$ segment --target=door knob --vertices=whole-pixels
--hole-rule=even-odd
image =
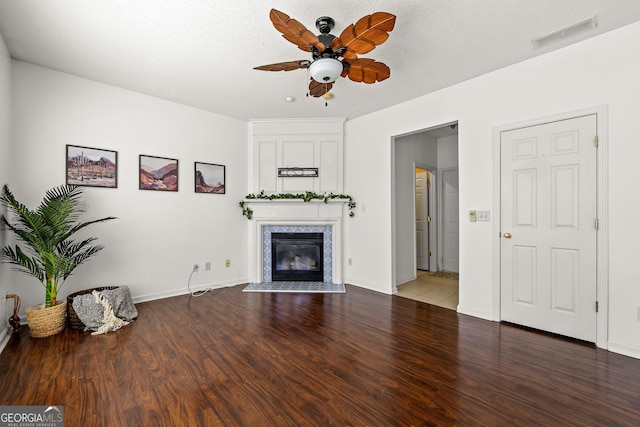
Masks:
[[[512,235],[510,232],[506,232],[503,234],[504,238],[509,239],[513,236]]]

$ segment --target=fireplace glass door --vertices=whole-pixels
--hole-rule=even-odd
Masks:
[[[323,263],[323,233],[271,233],[272,277],[272,281],[323,281],[324,272]]]

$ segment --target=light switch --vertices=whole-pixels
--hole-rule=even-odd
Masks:
[[[480,221],[490,221],[490,211],[486,210],[478,210],[477,213],[477,220]]]

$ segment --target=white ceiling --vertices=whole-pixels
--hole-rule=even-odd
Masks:
[[[634,0],[325,0],[315,2],[295,0],[252,1],[230,0],[0,0],[0,32],[13,58],[78,76],[244,120],[261,118],[336,117],[354,118],[413,98],[640,20],[640,1]],[[315,21],[319,16],[330,16],[337,21],[333,33],[337,35],[349,24],[376,11],[385,11],[397,15],[396,25],[387,41],[368,54],[362,55],[385,63],[392,69],[389,80],[370,85],[339,78],[332,91],[335,96],[326,107],[323,99],[306,98],[308,78],[306,70],[270,72],[252,70],[255,66],[291,60],[309,59],[310,55],[282,38],[268,19],[271,7],[292,16],[316,34]],[[553,45],[535,51],[530,40],[593,16],[598,15],[598,27],[587,33],[568,37]],[[296,96],[297,102],[284,102],[286,96]]]

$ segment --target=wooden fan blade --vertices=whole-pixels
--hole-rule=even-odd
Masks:
[[[270,64],[257,67],[253,68],[256,70],[271,71],[290,71],[302,68],[306,68],[312,63],[308,60],[300,60],[296,61],[292,61]]]
[[[359,58],[348,62],[349,68],[347,77],[351,80],[357,82],[362,82],[369,84],[382,81],[390,77],[390,69],[386,64],[367,58]]]
[[[339,48],[343,47],[346,48],[345,52],[341,55],[343,58],[348,59],[353,59],[357,58],[357,56],[356,52],[352,50],[345,46],[340,37],[335,37],[332,43],[331,47],[334,52]]]
[[[342,57],[349,58],[347,55],[360,54],[368,53],[377,46],[385,42],[389,36],[389,32],[393,30],[396,18],[395,15],[385,12],[378,12],[363,17],[354,24],[349,25],[332,43],[333,49],[343,46],[347,48],[347,53]]]
[[[311,78],[309,86],[309,94],[313,97],[322,97],[326,93],[330,91],[334,83],[320,83],[312,79]]]
[[[288,15],[273,8],[270,13],[270,18],[274,26],[283,36],[287,40],[292,43],[297,45],[301,50],[309,52],[311,51],[311,46],[322,52],[326,49],[325,45],[319,41],[318,37],[310,31],[298,21],[289,17]]]

